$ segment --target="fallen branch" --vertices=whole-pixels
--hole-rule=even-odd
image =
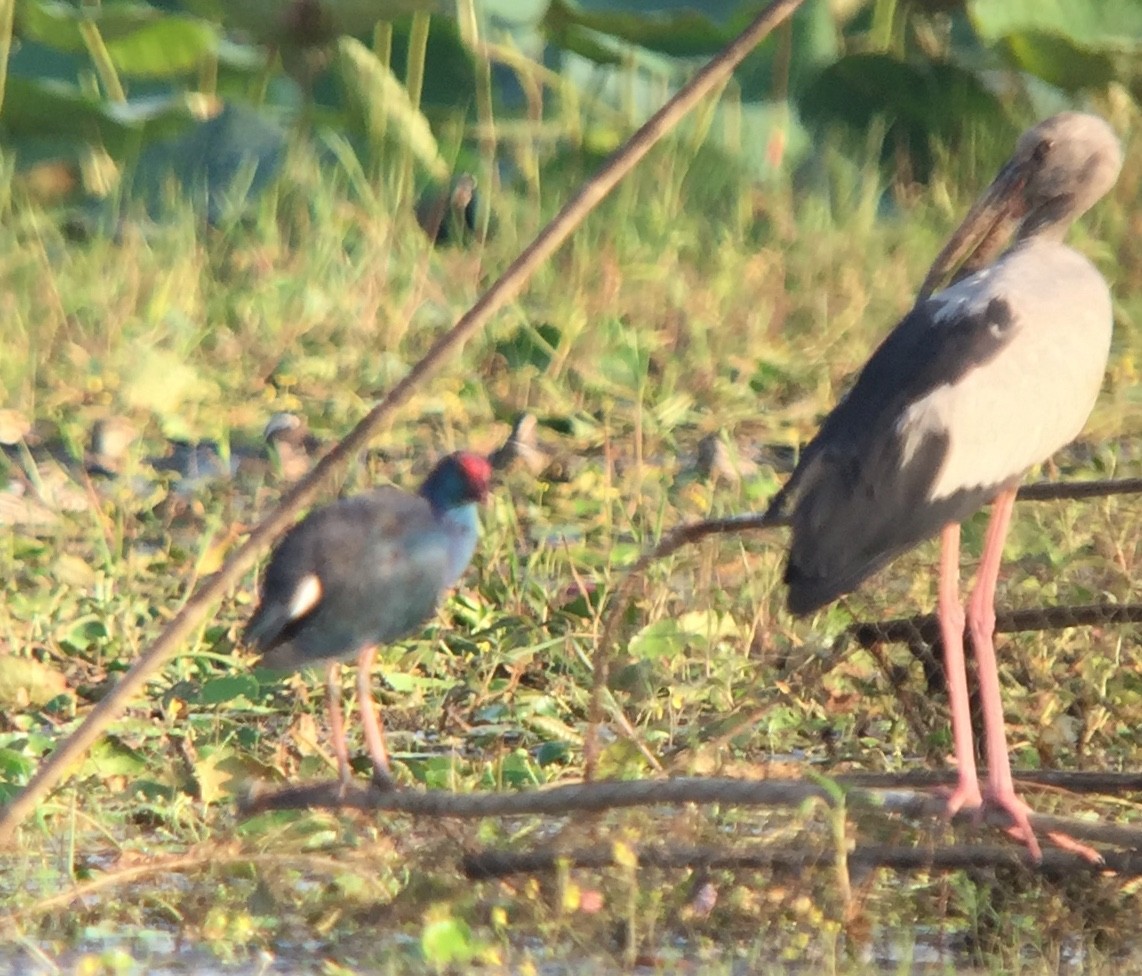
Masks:
[[[958,870],[992,870],[998,867],[1019,868],[1074,876],[1076,872],[1093,874],[1114,873],[1123,877],[1142,877],[1142,854],[1135,851],[1105,853],[1105,864],[1097,865],[1072,852],[1054,849],[1044,850],[1042,860],[1037,866],[1024,846],[1012,844],[1007,846],[987,845],[911,846],[880,844],[858,845],[845,855],[849,872],[885,868],[900,872],[948,872]],[[639,868],[721,870],[756,870],[797,875],[816,867],[833,869],[837,854],[830,848],[783,847],[740,849],[720,847],[669,848],[654,846],[636,849]],[[491,849],[467,854],[460,861],[461,871],[471,880],[492,880],[522,874],[551,874],[564,868],[603,869],[617,865],[613,845],[602,845],[591,848],[565,851],[544,849],[519,852]]]
[[[1018,785],[1038,787],[1075,794],[1097,794],[1116,796],[1132,793],[1142,793],[1142,773],[1127,772],[1043,770],[1013,771],[1013,778]],[[892,789],[934,789],[954,785],[958,779],[955,770],[911,770],[900,773],[854,772],[833,775],[828,778],[843,788]]]
[[[471,819],[499,816],[558,816],[584,812],[597,813],[613,809],[691,803],[746,807],[792,807],[813,799],[831,803],[834,793],[825,786],[805,780],[750,780],[710,777],[677,777],[663,780],[599,781],[562,785],[533,791],[455,793],[447,790],[383,789],[353,782],[343,789],[338,780],[272,789],[256,786],[237,803],[242,817],[273,810],[322,809],[401,813],[417,817]],[[886,812],[912,819],[942,816],[946,805],[942,796],[909,790],[852,788],[843,794],[848,807]],[[1035,814],[1029,820],[1038,834],[1063,833],[1077,840],[1142,850],[1142,828]],[[1005,811],[987,809],[957,814],[952,823],[980,822],[1003,829],[1011,825]]]
[[[1024,485],[1019,488],[1016,497],[1016,501],[1037,501],[1082,499],[1117,495],[1142,493],[1142,478],[1126,478],[1085,481],[1041,482]]]
[[[1043,607],[997,612],[995,633],[1009,633],[1056,630],[1070,627],[1142,623],[1142,604],[1104,604]],[[898,618],[882,621],[866,621],[853,624],[845,631],[863,647],[867,648],[883,642],[910,643],[918,638],[930,646],[935,646],[939,640],[938,620],[934,614],[923,614],[905,618]]]

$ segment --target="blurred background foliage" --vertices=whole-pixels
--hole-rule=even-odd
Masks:
[[[405,197],[462,170],[479,174],[481,186],[538,185],[541,164],[566,162],[588,171],[765,5],[757,0],[223,0],[10,0],[0,4],[0,49],[4,55],[0,146],[28,192],[40,200],[87,201],[85,215],[122,217],[124,204],[139,202],[152,215],[171,199],[190,200],[213,224],[228,219],[276,177],[291,138],[311,139],[351,172],[363,192],[378,175]],[[783,169],[813,179],[818,147],[834,139],[884,166],[896,187],[925,182],[938,156],[972,145],[975,164],[992,166],[1023,124],[1090,94],[1125,107],[1142,97],[1142,3],[1127,0],[807,0],[791,20],[746,60],[717,102],[674,136],[695,153],[709,151],[761,180]],[[978,151],[994,144],[996,160]]]

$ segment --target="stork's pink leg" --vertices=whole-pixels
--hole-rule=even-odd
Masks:
[[[351,779],[351,769],[349,764],[348,749],[341,705],[340,663],[335,661],[329,664],[326,674],[326,705],[329,718],[332,742],[338,765],[339,777],[343,791]]]
[[[372,759],[374,770],[373,780],[376,784],[391,788],[393,783],[384,733],[377,706],[373,698],[371,680],[372,668],[376,654],[376,645],[370,645],[360,652],[357,663],[358,669],[357,677],[359,705],[367,749]]]
[[[949,696],[955,753],[958,769],[958,784],[948,799],[946,814],[950,817],[963,808],[979,807],[982,802],[975,761],[963,647],[964,613],[959,596],[959,555],[960,527],[957,522],[946,526],[942,531],[937,608],[944,653],[945,676]]]
[[[1030,807],[1016,795],[1012,778],[994,644],[995,614],[994,598],[1002,556],[1002,551],[1016,496],[1016,488],[1009,488],[1000,493],[994,501],[978,571],[976,585],[968,604],[967,617],[976,654],[985,732],[988,764],[988,802],[997,805],[1010,815],[1014,823],[1011,833],[1026,844],[1036,862],[1042,859],[1041,849],[1029,821]],[[1076,853],[1096,863],[1103,861],[1099,853],[1064,834],[1053,832],[1048,835],[1057,846]]]
[[[995,499],[987,529],[975,587],[968,604],[967,615],[977,660],[988,764],[988,800],[1008,812],[1014,823],[1013,834],[1023,840],[1036,860],[1041,860],[1041,849],[1029,823],[1029,808],[1015,793],[1011,772],[993,637],[995,625],[994,598],[1004,543],[1012,512],[1015,496],[1015,489],[1005,489]]]

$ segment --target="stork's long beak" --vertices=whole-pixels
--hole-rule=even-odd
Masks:
[[[1002,169],[988,189],[977,201],[934,261],[920,289],[917,301],[923,301],[939,288],[990,263],[997,255],[1014,232],[1023,215],[1023,190],[1026,178],[1026,164],[1012,159]]]

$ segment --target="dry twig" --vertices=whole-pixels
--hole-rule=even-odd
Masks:
[[[711,777],[677,777],[663,780],[599,781],[570,784],[532,791],[454,793],[446,790],[384,789],[354,783],[343,789],[339,780],[268,790],[258,787],[238,803],[242,815],[285,809],[338,809],[401,813],[418,817],[472,819],[496,816],[556,816],[645,806],[689,803],[749,807],[790,807],[812,800],[833,802],[832,790],[807,780],[751,780]],[[844,792],[847,807],[880,811],[910,818],[942,816],[947,804],[943,796],[903,789],[874,790],[857,787]],[[1142,828],[1032,813],[1031,826],[1040,834],[1062,833],[1077,840],[1142,850]],[[953,823],[977,821],[1005,829],[1011,822],[1005,811],[987,809],[960,813]]]
[[[858,845],[845,855],[850,872],[886,868],[899,872],[938,872],[1016,868],[1073,876],[1077,873],[1100,874],[1110,872],[1123,877],[1142,876],[1142,854],[1136,851],[1107,852],[1104,865],[1096,865],[1076,854],[1061,850],[1045,849],[1042,861],[1036,865],[1025,847],[1011,846],[956,844],[936,847],[873,844]],[[724,847],[681,847],[649,846],[635,850],[640,868],[716,870],[764,870],[770,873],[799,875],[814,867],[833,869],[837,853],[828,847],[759,847],[743,849]],[[616,864],[613,844],[575,850],[543,849],[519,852],[492,849],[466,854],[461,858],[461,870],[471,880],[488,880],[522,874],[550,874],[565,867],[593,869],[612,867]]]

